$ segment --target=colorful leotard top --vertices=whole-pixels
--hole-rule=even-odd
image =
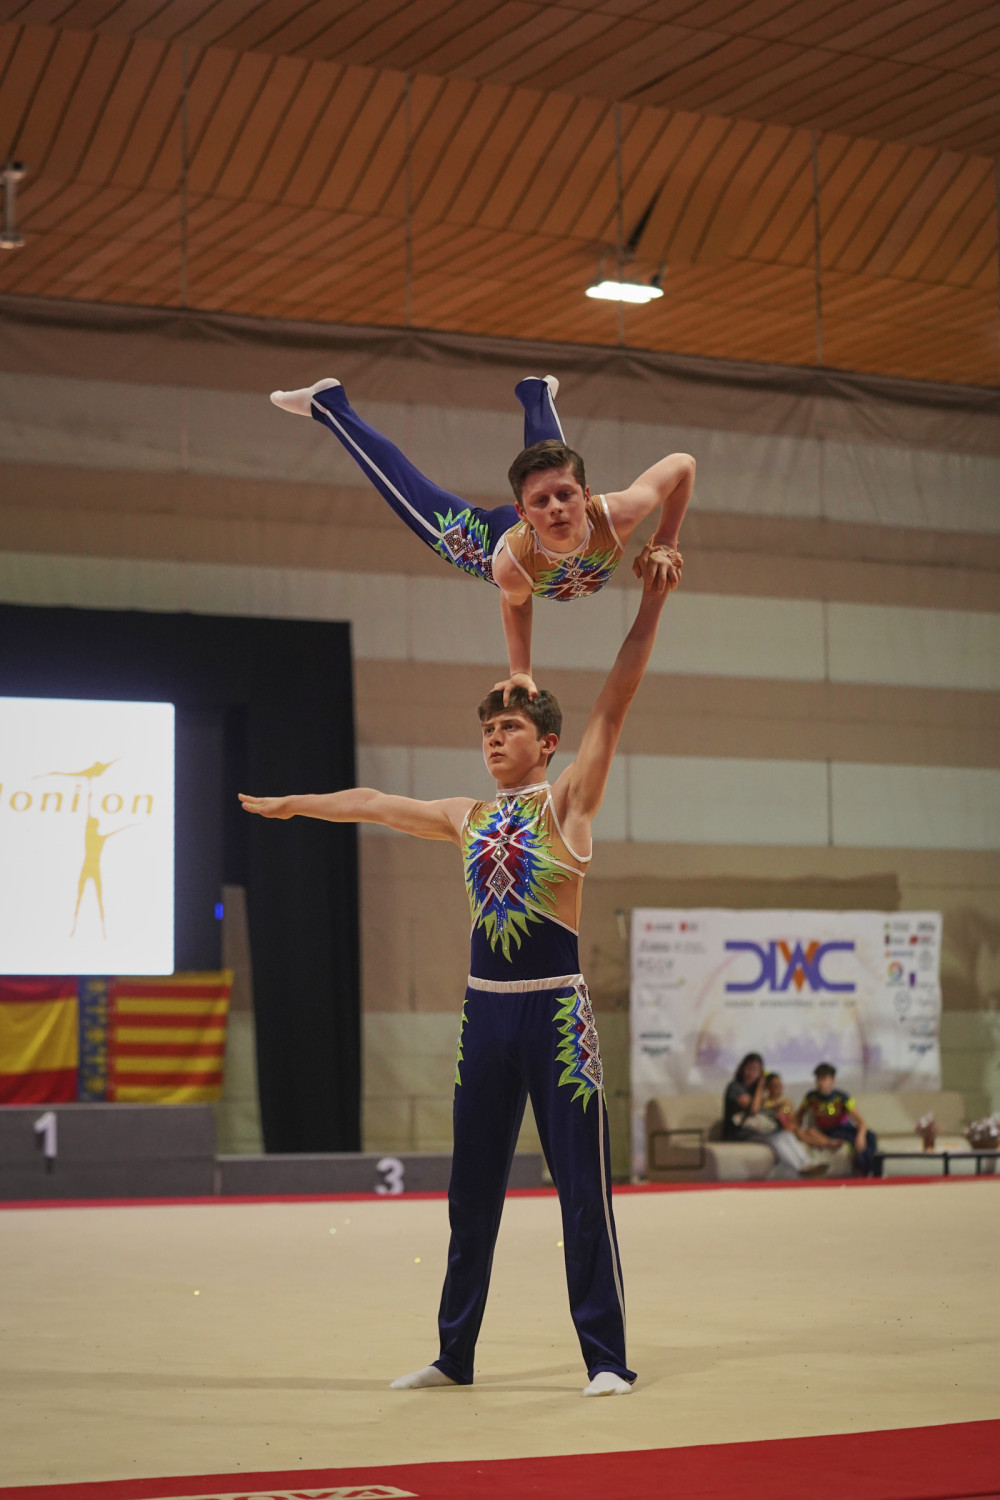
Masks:
[[[601,495],[588,498],[586,509],[588,531],[585,540],[572,553],[554,553],[546,550],[527,521],[523,521],[506,531],[498,544],[494,557],[505,545],[513,562],[531,585],[533,595],[563,601],[590,595],[604,587],[620,561],[624,548],[613,526],[605,497]]]
[[[523,981],[579,974],[578,931],[583,879],[591,856],[578,854],[567,845],[553,808],[551,786],[547,782],[499,793],[494,801],[474,803],[462,828],[462,853],[472,918],[470,976],[489,981]]]

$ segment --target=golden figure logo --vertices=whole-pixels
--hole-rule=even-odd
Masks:
[[[70,937],[76,936],[82,903],[88,884],[93,884],[103,937],[107,940],[107,933],[101,863],[105,845],[110,838],[138,826],[134,823],[102,831],[99,817],[93,813],[94,782],[121,759],[117,757],[109,762],[96,761],[86,768],[71,771],[53,770],[33,776],[33,780],[63,777],[78,782],[68,811],[74,813],[79,809],[81,784],[86,783],[86,793],[83,859],[78,878],[76,901]],[[125,805],[121,793],[109,793],[102,799],[101,810],[110,815],[118,814]],[[28,792],[13,792],[8,805],[16,812],[29,812],[34,800]],[[39,810],[42,814],[48,811],[51,803],[56,814],[63,811],[63,794],[47,792],[42,795]],[[149,794],[136,794],[132,800],[132,813],[138,813],[143,802],[147,816],[153,812],[153,797]]]

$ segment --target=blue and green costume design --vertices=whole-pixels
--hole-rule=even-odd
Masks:
[[[514,503],[488,509],[472,505],[426,478],[391,441],[363,421],[352,408],[342,386],[335,385],[312,396],[311,415],[333,433],[400,519],[431,549],[461,570],[494,584],[492,559],[501,537],[520,522]],[[543,379],[531,377],[521,381],[514,391],[524,410],[524,447],[546,439],[563,440],[563,433],[549,387]],[[557,597],[571,597],[563,591]]]
[[[626,1362],[623,1284],[611,1202],[610,1149],[599,1044],[591,1003],[579,966],[577,932],[582,881],[590,856],[577,855],[565,842],[553,806],[550,786],[546,784],[499,793],[494,803],[473,805],[463,828],[462,849],[472,920],[470,975],[463,1009],[453,1106],[454,1150],[449,1196],[451,1240],[439,1315],[440,1355],[434,1364],[458,1384],[472,1384],[474,1353],[487,1298],[494,1250],[510,1168],[526,1102],[530,1098],[541,1143],[560,1201],[570,1308],[589,1378],[608,1370],[631,1382],[636,1378]]]

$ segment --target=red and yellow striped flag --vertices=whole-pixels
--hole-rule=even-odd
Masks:
[[[165,978],[117,978],[110,985],[108,1099],[123,1102],[187,1103],[216,1101],[220,1096],[223,1080],[228,1005],[233,976],[231,970],[218,973],[187,973]]]
[[[76,978],[5,978],[0,979],[0,1104],[61,1103],[77,1099],[78,1038]]]

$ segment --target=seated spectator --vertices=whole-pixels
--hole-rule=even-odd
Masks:
[[[781,1075],[775,1072],[770,1072],[765,1075],[762,1109],[776,1118],[784,1129],[791,1130],[804,1145],[818,1149],[829,1148],[830,1140],[814,1127],[799,1125],[796,1121],[796,1110],[791,1100],[785,1093]],[[828,1167],[827,1163],[822,1165],[824,1170]]]
[[[775,1117],[766,1113],[761,1107],[764,1090],[764,1066],[760,1054],[750,1053],[743,1058],[724,1094],[723,1140],[756,1142],[769,1148],[777,1160],[801,1177],[816,1176],[827,1169],[827,1163],[814,1163],[802,1143],[791,1130],[785,1129]]]
[[[855,1109],[853,1097],[835,1088],[836,1070],[830,1063],[821,1063],[814,1069],[815,1087],[805,1096],[796,1114],[796,1123],[802,1125],[808,1116],[813,1128],[820,1133],[829,1149],[835,1149],[842,1140],[848,1142],[852,1148],[855,1175],[868,1176],[881,1176],[880,1165],[876,1158],[878,1140]]]

